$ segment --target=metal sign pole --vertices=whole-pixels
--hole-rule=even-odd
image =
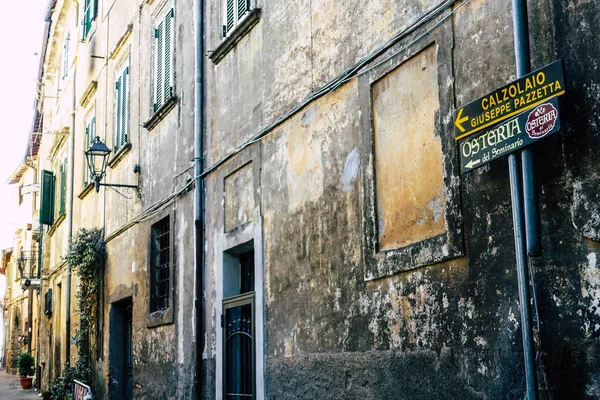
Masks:
[[[519,178],[518,160],[514,154],[509,155],[509,168],[514,231],[521,320],[527,395],[528,400],[537,400],[537,390],[531,319],[526,247],[530,254],[539,252],[539,214],[533,179],[533,162],[531,150],[527,148],[521,152],[522,164],[523,182]],[[512,0],[515,55],[516,59],[517,79],[530,71],[529,44],[526,2],[523,0]],[[525,206],[523,207],[523,193],[525,194]],[[523,184],[523,192],[521,189],[521,184]],[[522,213],[525,208],[525,215]]]

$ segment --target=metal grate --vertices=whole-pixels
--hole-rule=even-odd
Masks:
[[[252,299],[250,299],[250,304],[244,304],[226,309],[225,314],[225,387],[226,400],[254,399],[254,351],[253,328],[253,306]]]
[[[152,226],[152,286],[151,290],[152,296],[152,311],[165,310],[169,308],[170,269],[170,219],[167,217]]]

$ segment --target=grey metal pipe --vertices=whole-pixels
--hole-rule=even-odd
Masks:
[[[73,88],[72,95],[72,109],[70,134],[68,148],[68,155],[69,159],[67,167],[68,178],[66,198],[67,197],[66,219],[67,235],[70,243],[73,235],[73,216],[74,174],[74,156],[76,124],[76,68],[74,66],[72,76],[72,84]],[[72,267],[67,262],[67,274],[66,281],[67,289],[66,300],[66,316],[65,320],[66,328],[66,361],[70,366],[71,344],[71,304],[72,282]]]
[[[195,152],[194,156],[195,170],[195,197],[194,201],[195,223],[194,235],[195,251],[195,301],[194,305],[195,317],[195,359],[196,363],[195,378],[195,399],[203,399],[204,370],[203,365],[204,340],[204,304],[203,300],[204,290],[204,200],[204,181],[201,176],[204,169],[203,145],[204,135],[204,120],[203,116],[204,104],[204,0],[196,0],[195,5],[196,24],[195,37],[196,50],[195,55],[195,94],[194,115],[195,137]]]
[[[513,222],[515,242],[515,250],[516,256],[521,324],[525,369],[527,400],[537,400],[537,388],[535,370],[533,344],[532,327],[529,303],[529,287],[527,273],[527,260],[525,235],[523,219],[522,195],[518,161],[516,155],[512,154],[508,157],[509,169]]]
[[[541,242],[539,208],[535,179],[534,160],[534,156],[531,149],[528,147],[521,151],[521,170],[523,185],[525,221],[527,252],[530,256],[541,256]],[[526,1],[522,0],[512,0],[513,14],[514,45],[515,53],[517,79],[527,74],[531,71],[530,58],[530,51],[527,8]]]
[[[522,181],[519,182],[517,159],[512,154],[509,158],[509,164],[514,227],[521,320],[527,392],[528,400],[537,400],[537,388],[530,308],[529,280],[527,266],[527,254],[533,256],[540,255],[541,249],[539,212],[537,194],[535,184],[533,153],[530,148],[526,148],[520,152]],[[512,0],[513,16],[514,44],[517,79],[530,72],[530,53],[527,8],[526,0]]]

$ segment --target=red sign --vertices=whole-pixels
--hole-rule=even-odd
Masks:
[[[525,128],[526,131],[529,136],[534,139],[540,138],[552,131],[558,118],[558,111],[551,103],[545,103],[535,108],[528,116]]]

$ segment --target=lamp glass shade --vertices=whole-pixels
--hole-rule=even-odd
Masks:
[[[101,141],[99,137],[96,137],[90,147],[85,153],[87,160],[90,174],[90,178],[96,181],[100,180],[104,177],[106,169],[109,153],[110,155],[111,150]]]

